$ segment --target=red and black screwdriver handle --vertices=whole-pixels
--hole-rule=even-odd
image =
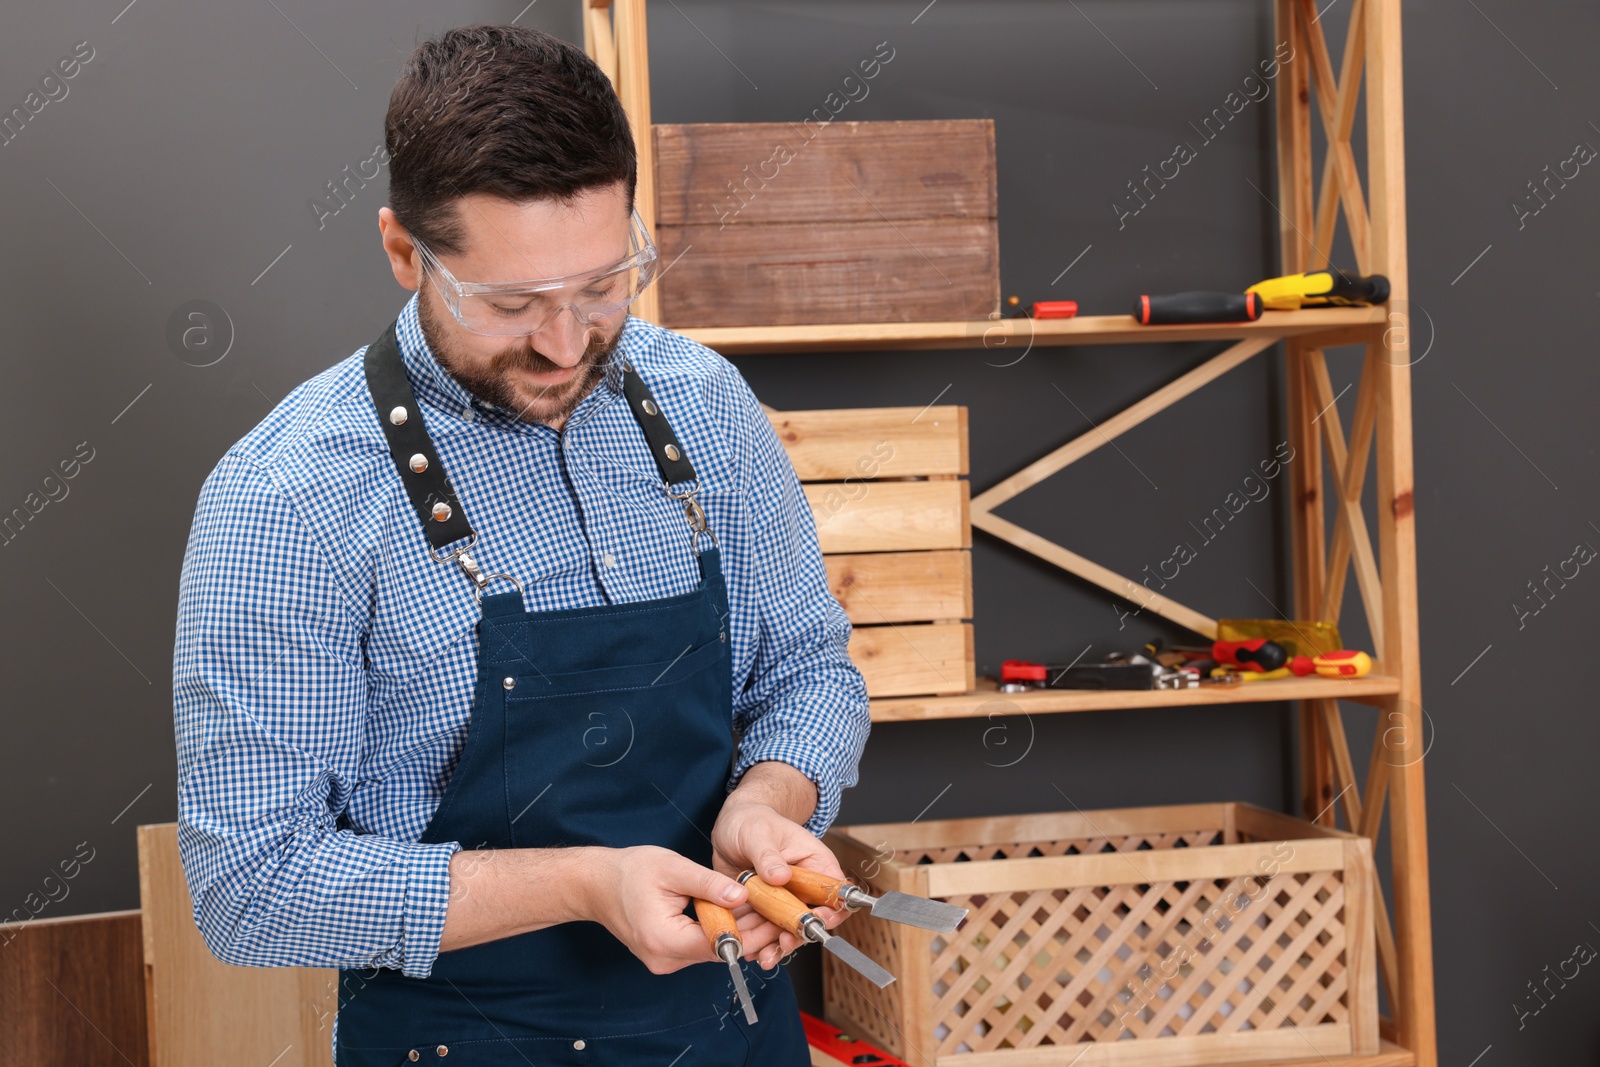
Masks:
[[[1218,664],[1231,664],[1254,671],[1269,672],[1288,665],[1289,658],[1287,652],[1281,645],[1264,637],[1241,641],[1216,641],[1212,647],[1213,657]]]

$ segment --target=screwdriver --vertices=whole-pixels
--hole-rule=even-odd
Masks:
[[[747,1023],[753,1025],[757,1019],[750,992],[739,963],[743,948],[737,929],[736,921],[731,911],[707,900],[695,898],[694,903],[696,916],[707,936],[714,953],[727,963],[738,1000]]]
[[[824,949],[881,988],[895,982],[895,977],[852,944],[828,932],[822,919],[809,910],[806,904],[786,889],[770,885],[749,869],[738,875],[738,881],[747,887],[750,906],[765,918],[802,940],[820,943]]]
[[[1134,305],[1133,316],[1139,323],[1147,325],[1213,323],[1252,321],[1259,319],[1262,311],[1262,302],[1255,294],[1198,291],[1171,294],[1141,295]]]
[[[1313,656],[1297,655],[1290,661],[1289,668],[1296,676],[1305,676],[1313,673],[1326,677],[1362,677],[1372,670],[1371,658],[1363,651],[1342,649]]]
[[[791,864],[791,877],[785,888],[806,904],[853,910],[863,908],[869,908],[875,917],[944,933],[954,932],[970,909],[939,901],[891,890],[875,898],[850,881]]]
[[[1384,275],[1363,276],[1350,274],[1337,269],[1289,275],[1265,280],[1249,287],[1246,292],[1257,296],[1268,310],[1294,310],[1309,306],[1359,306],[1385,303],[1389,298],[1390,284]]]

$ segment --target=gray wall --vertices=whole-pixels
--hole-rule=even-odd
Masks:
[[[0,104],[13,108],[82,40],[94,54],[0,153],[6,358],[0,368],[0,512],[63,490],[0,549],[0,592],[6,603],[0,805],[6,820],[0,914],[11,912],[86,841],[94,854],[46,916],[137,906],[134,825],[175,817],[169,674],[178,570],[198,486],[219,455],[293,386],[373,338],[403,301],[376,244],[382,178],[320,228],[306,201],[373,154],[395,68],[416,40],[450,23],[513,18],[579,40],[576,2],[352,5],[69,2],[8,7],[0,40]],[[1423,690],[1435,739],[1427,761],[1441,1048],[1445,1064],[1595,1061],[1600,978],[1581,972],[1535,1016],[1525,985],[1600,936],[1592,833],[1597,729],[1591,680],[1600,580],[1583,571],[1533,616],[1512,607],[1582,542],[1600,547],[1595,456],[1596,176],[1586,167],[1534,216],[1510,208],[1527,182],[1600,138],[1593,5],[1411,2],[1404,15],[1411,278],[1418,320],[1414,377]],[[661,122],[799,120],[884,40],[896,53],[845,119],[993,117],[997,127],[1004,292],[1080,299],[1086,312],[1121,312],[1139,291],[1240,287],[1276,271],[1269,101],[1250,106],[1140,213],[1118,224],[1109,204],[1274,51],[1269,5],[1255,0],[924,1],[731,4],[684,0],[652,6],[654,119]],[[1282,706],[879,726],[842,818],[857,822],[1080,807],[1229,799],[1293,806],[1293,724]],[[1002,352],[743,357],[737,361],[762,398],[777,407],[960,403],[970,407],[972,483],[979,490],[1206,357],[1210,348],[1038,349],[1019,362]],[[1258,359],[1006,507],[1004,514],[1129,574],[1157,560],[1283,440],[1281,359]],[[1145,616],[1119,634],[1109,598],[979,534],[974,553],[979,670],[1012,656],[1052,659],[1185,634]],[[1288,601],[1281,492],[1232,523],[1177,579],[1172,594],[1217,615],[1268,615]],[[214,364],[168,342],[168,317],[192,299],[226,310]],[[1358,355],[1331,355],[1336,389],[1355,379]],[[1324,17],[1339,40],[1350,0],[1332,0]],[[44,479],[77,455],[70,482]],[[1370,730],[1373,713],[1351,704],[1346,713]]]

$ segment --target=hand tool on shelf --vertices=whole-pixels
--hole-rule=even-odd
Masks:
[[[1264,280],[1249,287],[1245,292],[1257,296],[1265,308],[1273,310],[1296,310],[1302,307],[1327,306],[1363,306],[1383,303],[1389,298],[1390,284],[1384,275],[1361,276],[1334,269],[1283,276]]]
[[[1038,319],[1067,319],[1075,317],[1078,312],[1078,302],[1069,300],[1034,301],[1026,313],[1020,310],[1021,298],[1014,295],[1007,298],[1007,317],[1028,317]]]
[[[999,688],[1003,692],[1017,692],[1039,688],[1086,690],[1143,690],[1188,688],[1198,684],[1198,674],[1178,669],[1170,669],[1141,655],[1128,656],[1112,652],[1101,662],[1063,666],[1045,665],[1023,660],[1007,660],[1002,663]]]
[[[728,965],[736,995],[747,1023],[753,1025],[758,1021],[748,985],[739,963],[744,950],[739,936],[735,918],[730,910],[707,900],[696,898],[694,904],[696,917],[706,934],[714,953]]]
[[[1230,665],[1222,665],[1212,668],[1211,677],[1215,679],[1226,678],[1233,682],[1250,682],[1291,677],[1291,670],[1286,666],[1267,671],[1243,669]]]
[[[1314,673],[1321,676],[1338,678],[1361,677],[1371,672],[1372,664],[1370,656],[1363,651],[1342,649],[1313,656],[1297,655],[1290,660],[1289,668],[1295,676],[1306,676]]]
[[[877,918],[943,933],[953,932],[965,918],[969,909],[940,901],[892,890],[874,898],[852,882],[791,864],[791,878],[784,888],[808,905],[854,910],[866,908]]]
[[[1220,666],[1234,666],[1260,672],[1269,672],[1288,665],[1290,657],[1281,644],[1265,638],[1254,638],[1240,641],[1215,641],[1210,647],[1174,646],[1173,651],[1189,654],[1194,658],[1209,658]]]
[[[747,869],[737,879],[748,888],[750,906],[765,918],[802,940],[820,943],[825,950],[881,988],[895,981],[894,976],[850,943],[828,932],[822,919],[811,912],[805,903],[784,888],[772,886]]]
[[[1151,325],[1240,322],[1258,320],[1262,311],[1262,303],[1256,295],[1249,293],[1208,292],[1198,291],[1169,294],[1143,294],[1134,302],[1133,317],[1142,324]]]

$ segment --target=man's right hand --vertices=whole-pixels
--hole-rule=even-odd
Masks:
[[[439,951],[449,951],[567,922],[589,920],[601,923],[655,973],[667,973],[695,963],[715,961],[704,931],[685,908],[695,896],[735,909],[747,900],[747,891],[736,880],[659,846],[619,848],[590,847],[458,851],[451,859],[449,901]]]
[[[683,909],[697,896],[732,909],[745,902],[748,892],[736,880],[688,859],[669,849],[649,845],[617,849],[594,849],[590,918],[601,923],[656,974],[665,974],[693,964],[716,960],[701,925]]]

